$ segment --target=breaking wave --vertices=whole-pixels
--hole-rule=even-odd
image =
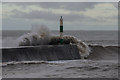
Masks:
[[[31,46],[44,45],[48,44],[52,35],[51,31],[48,29],[50,28],[48,28],[44,25],[34,25],[32,28],[31,33],[29,33],[25,34],[20,37],[19,37],[17,41],[18,41],[18,46]]]
[[[89,45],[89,46],[91,49],[90,55],[87,57],[88,58],[84,60],[118,60],[118,49],[120,49],[120,47],[118,46],[108,46],[94,45]],[[16,62],[16,61],[7,62],[3,62],[2,66],[10,65],[19,64],[50,64],[63,63],[67,61],[65,60],[61,60],[59,61],[20,61]]]
[[[16,43],[19,49],[20,48],[25,49],[24,47],[38,48],[41,44],[41,46],[46,45],[49,47],[48,45],[67,45],[65,44],[70,45],[76,45],[78,50],[79,50],[79,53],[82,58],[86,58],[88,60],[115,60],[119,57],[117,57],[118,55],[118,50],[120,47],[118,46],[110,46],[94,45],[88,45],[82,41],[77,39],[76,37],[68,35],[64,35],[63,37],[64,41],[63,44],[60,44],[60,37],[58,35],[54,35],[45,25],[33,25],[31,32],[23,35],[17,39],[18,40],[14,43]],[[28,61],[14,62],[15,61],[8,62],[8,64],[19,63],[19,64],[26,63],[30,64],[41,63],[49,63],[45,61],[42,61],[44,62],[38,61],[30,60],[32,61]],[[30,53],[25,52],[25,54],[28,59],[29,56],[31,56],[32,58],[30,59],[34,59],[33,58],[31,55],[28,54]],[[21,56],[24,56],[24,57],[22,57],[19,55],[17,56],[22,58],[21,59],[25,58],[25,57],[24,55]],[[63,50],[66,51],[65,49],[68,49],[64,46]],[[6,51],[9,49],[7,48],[8,49],[2,49]],[[15,49],[13,48],[9,48],[10,50]],[[30,54],[35,55],[36,54],[32,53]],[[70,49],[70,48],[71,47],[67,48]],[[23,53],[24,53],[24,52],[20,52]]]
[[[60,45],[60,36],[54,35],[52,33],[49,29],[50,28],[48,28],[44,25],[33,25],[31,33],[24,34],[24,35],[19,38],[18,39],[19,43],[18,41],[18,46],[32,46],[47,45]],[[64,42],[63,44],[71,44],[69,45],[75,44],[77,45],[79,52],[82,58],[87,57],[89,55],[90,51],[89,47],[83,42],[82,41],[77,39],[76,37],[67,35],[65,35],[63,36]]]
[[[120,46],[109,46],[95,45],[89,45],[89,46],[91,49],[90,55],[86,58],[92,60],[118,60],[118,56],[119,52],[118,51],[120,48]]]

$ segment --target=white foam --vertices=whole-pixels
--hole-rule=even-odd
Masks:
[[[24,35],[19,38],[18,37],[18,42],[19,44],[17,45],[22,46],[30,46],[43,45],[48,44],[52,35],[51,31],[44,25],[40,25],[36,24],[31,26],[33,27],[32,28],[31,33],[24,34]]]
[[[48,29],[50,28],[48,28],[44,25],[42,25],[34,24],[33,26],[32,24],[32,29],[30,33],[25,34],[21,36],[17,39],[13,40],[13,39],[10,38],[12,37],[7,38],[6,41],[4,39],[3,45],[5,41],[5,43],[10,43],[12,44],[12,48],[13,47],[17,46],[15,47],[22,46],[33,46],[44,45],[48,45],[49,43],[49,41],[50,43],[52,38],[54,40],[51,42],[55,43],[53,42],[56,41],[60,39],[60,36],[53,36],[52,32]],[[77,45],[79,52],[82,58],[87,57],[89,55],[90,51],[90,50],[87,44],[86,44],[80,40],[79,40],[75,37],[73,36],[65,35],[63,36],[64,40],[68,41],[69,44],[69,41],[71,45],[73,44]],[[10,45],[7,45],[8,48]]]

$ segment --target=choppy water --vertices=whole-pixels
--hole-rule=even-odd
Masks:
[[[70,35],[74,36],[79,39],[83,41],[88,44],[92,44],[107,45],[118,45],[118,31],[64,31],[64,35]],[[24,34],[25,34],[31,31],[2,31],[2,46],[5,47],[13,47],[16,39]],[[59,31],[52,31],[54,34],[59,35]]]
[[[105,78],[117,78],[118,76],[118,67],[119,67],[117,63],[118,57],[118,50],[119,46],[117,46],[118,44],[118,32],[116,31],[64,31],[64,35],[70,35],[74,36],[79,39],[83,41],[89,45],[90,48],[91,46],[92,51],[87,60],[80,60],[74,61],[76,60],[62,61],[21,61],[19,62],[13,61],[5,63],[3,63],[3,72],[2,76],[5,78],[20,78],[24,77],[29,78],[41,78],[39,77],[46,78],[59,78],[57,77],[64,78],[96,78],[100,77]],[[25,34],[31,31],[3,31],[2,38],[2,47],[15,47],[14,44],[16,40],[17,39],[24,34]],[[57,31],[53,31],[54,34],[59,35],[59,32]],[[10,65],[13,64],[15,65]]]
[[[91,51],[92,54],[89,57],[89,59],[98,60],[103,59],[107,60],[105,59],[117,59],[118,51],[118,32],[116,31],[64,31],[64,35],[70,35],[76,37],[78,39],[83,41],[88,44],[91,49],[92,53]],[[18,38],[19,40],[19,37],[25,34],[31,32],[29,31],[3,31],[2,37],[3,35],[3,41],[2,43],[3,47],[10,47],[8,48],[14,47],[18,47],[14,44],[18,43],[16,42]],[[59,35],[59,32],[57,31],[52,31],[53,34],[58,35]],[[109,47],[104,47],[104,46],[108,46]],[[97,56],[98,54],[99,56],[99,57]],[[22,60],[22,58],[19,59]],[[101,54],[102,51],[102,56]],[[12,48],[11,50],[13,50]],[[108,56],[110,57],[107,57]]]

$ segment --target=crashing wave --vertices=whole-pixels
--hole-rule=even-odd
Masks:
[[[44,25],[40,26],[37,25],[37,28],[35,27],[32,28],[32,32],[24,35],[19,38],[19,44],[17,45],[22,46],[31,46],[46,45],[61,45],[60,42],[60,36],[53,36],[50,30],[45,26]],[[74,36],[64,35],[63,37],[64,41],[62,45],[65,44],[70,44],[71,45],[76,44],[78,48],[80,54],[82,58],[87,57],[89,55],[90,51],[89,47],[85,43],[80,40],[79,40],[75,37]]]
[[[24,34],[24,35],[19,38],[18,39],[18,45],[21,46],[32,46],[43,45],[48,44],[52,35],[51,31],[45,26],[43,25],[34,25],[32,28],[32,29],[31,33]]]
[[[65,35],[64,37],[63,35],[63,40],[64,40],[63,44],[70,44],[71,45],[76,44],[78,48],[80,54],[82,58],[87,57],[89,55],[90,51],[89,47],[83,42],[82,41],[77,39],[77,38],[73,36]],[[51,40],[49,44],[50,44],[54,45],[52,44],[56,45],[55,44],[59,45],[60,43],[60,36],[55,36],[51,37]]]

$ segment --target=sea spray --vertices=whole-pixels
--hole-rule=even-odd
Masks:
[[[46,26],[45,25],[33,24],[32,27],[31,33],[36,33],[42,37],[50,38],[53,34],[52,33],[50,29]]]
[[[75,37],[74,36],[64,35],[63,37],[64,41],[63,44],[66,44],[75,45],[73,44],[77,45],[79,52],[81,56],[81,58],[83,58],[87,57],[90,53],[90,49],[87,44],[86,44],[80,40],[79,40]],[[60,41],[60,37],[58,36],[55,36],[51,37],[51,39],[50,44],[54,45],[52,44],[56,45],[59,45]]]
[[[19,46],[31,46],[46,45],[61,45],[60,42],[60,36],[55,36],[55,35],[53,36],[52,32],[47,27],[43,25],[32,25],[32,29],[31,33],[29,33],[25,34],[18,39],[19,41]],[[88,56],[90,52],[90,50],[88,46],[83,42],[82,41],[77,39],[76,37],[67,35],[64,35],[63,38],[64,41],[62,45],[67,44],[72,45],[76,44],[74,45],[77,45],[79,52],[81,56],[81,58],[84,58]]]
[[[35,24],[37,25],[32,25],[32,28],[31,33],[29,33],[25,34],[18,39],[19,43],[18,45],[21,46],[31,46],[44,45],[48,44],[50,41],[50,39],[52,35],[50,29],[49,31],[49,27],[48,29],[45,25],[41,25]]]

